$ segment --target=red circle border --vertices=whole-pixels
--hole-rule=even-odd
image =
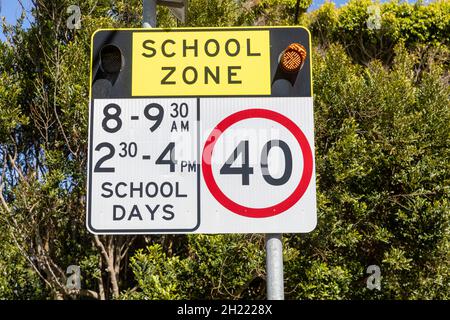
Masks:
[[[202,171],[205,182],[209,190],[214,197],[222,206],[235,213],[242,216],[254,218],[263,218],[275,216],[287,210],[300,200],[308,188],[312,176],[313,168],[313,157],[310,145],[306,137],[302,131],[293,121],[281,114],[271,110],[255,108],[240,111],[233,114],[224,119],[216,126],[208,137],[204,146],[202,156]],[[271,120],[276,122],[287,128],[294,136],[299,144],[304,158],[303,172],[299,183],[291,195],[281,202],[272,206],[264,208],[255,208],[243,206],[235,202],[225,195],[220,189],[215,180],[212,172],[211,161],[214,147],[219,138],[229,127],[238,122],[251,118],[261,118]]]

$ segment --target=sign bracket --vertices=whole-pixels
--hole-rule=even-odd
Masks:
[[[187,0],[173,0],[169,1],[163,0],[143,0],[143,19],[144,17],[143,26],[145,28],[151,27],[156,28],[156,11],[157,5],[165,6],[168,7],[171,12],[177,19],[183,23],[185,23],[186,19],[187,4]]]

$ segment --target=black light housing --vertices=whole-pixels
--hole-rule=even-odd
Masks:
[[[101,49],[100,56],[100,67],[102,71],[108,74],[117,74],[122,70],[124,62],[123,56],[121,50],[116,45],[108,44]]]

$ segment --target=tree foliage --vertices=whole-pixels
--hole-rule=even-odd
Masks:
[[[449,75],[450,2],[438,1],[426,5],[397,2],[375,4],[367,0],[353,0],[339,8],[328,2],[316,11],[304,13],[311,1],[281,0],[191,0],[186,26],[221,26],[294,24],[297,5],[301,23],[310,28],[314,43],[313,61],[318,217],[317,229],[306,235],[284,235],[285,288],[288,299],[448,299],[450,278],[450,98]],[[35,0],[29,29],[22,28],[25,16],[14,26],[3,25],[7,40],[0,43],[0,299],[86,299],[233,299],[265,297],[264,239],[262,235],[93,236],[85,228],[85,207],[90,37],[96,29],[104,27],[140,27],[142,10],[140,0],[92,0],[78,1],[83,15],[81,30],[67,30],[69,0]],[[370,291],[366,286],[368,265],[381,266],[382,290]],[[82,278],[81,290],[67,289],[68,265],[80,265]],[[161,27],[181,27],[165,8],[158,8],[158,20]],[[381,25],[375,29],[368,26],[372,4],[380,9]]]
[[[381,4],[375,3],[370,0],[350,0],[344,7],[336,8],[333,2],[326,3],[308,16],[304,16],[303,23],[308,24],[314,36],[315,43],[325,47],[332,43],[339,43],[346,48],[347,53],[357,62],[366,63],[373,59],[379,59],[386,63],[391,62],[394,55],[394,48],[397,43],[403,42],[407,48],[412,49],[419,45],[448,47],[450,43],[448,35],[450,28],[450,2],[446,0],[432,2],[427,5],[415,4],[397,1],[385,2]]]
[[[232,298],[237,299],[258,297],[262,299],[264,295],[261,290],[264,273],[264,253],[261,249],[264,239],[258,235],[225,235],[211,236],[201,235],[195,236],[189,235],[183,245],[181,252],[173,252],[169,255],[164,252],[172,250],[166,250],[161,244],[157,243],[137,252],[131,259],[131,267],[138,282],[139,291],[135,292],[125,292],[121,298],[156,299],[203,299],[207,298],[216,299]]]

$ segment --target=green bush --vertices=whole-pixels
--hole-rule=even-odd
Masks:
[[[379,4],[370,0],[350,0],[347,4],[339,8],[335,7],[334,3],[327,3],[311,13],[308,18],[303,20],[309,25],[316,43],[323,46],[327,46],[332,43],[340,43],[345,47],[348,54],[357,62],[367,63],[373,59],[380,59],[390,64],[394,56],[394,46],[401,42],[411,49],[419,45],[424,45],[436,47],[448,47],[450,43],[450,2],[446,0],[433,2],[426,5],[418,3],[414,4],[406,2],[392,1]],[[379,19],[379,25],[374,24],[374,19]]]
[[[263,242],[261,237],[256,235],[220,235],[216,236],[196,235],[188,235],[185,252],[181,254],[168,256],[160,244],[151,245],[145,250],[139,250],[131,259],[131,267],[138,284],[138,291],[134,292],[130,291],[124,293],[122,298],[153,299],[217,299],[232,298],[236,299],[254,297],[262,294],[259,289],[263,279],[264,269]]]
[[[290,236],[293,246],[299,249],[303,258],[287,266],[287,273],[295,275],[297,280],[289,282],[294,298],[329,297],[331,288],[340,288],[332,298],[449,298],[449,206],[450,150],[450,90],[445,72],[439,65],[431,63],[428,71],[423,73],[419,82],[415,66],[419,58],[414,54],[408,54],[402,46],[396,47],[396,57],[391,70],[374,60],[366,67],[352,64],[341,47],[332,45],[325,55],[316,54],[314,70],[315,113],[319,224],[315,231],[305,236]],[[365,288],[365,269],[372,264],[380,265],[383,279],[381,292],[373,292]],[[335,275],[311,284],[311,274],[317,273]],[[313,256],[320,261],[310,261]],[[299,284],[299,290],[293,290]]]

